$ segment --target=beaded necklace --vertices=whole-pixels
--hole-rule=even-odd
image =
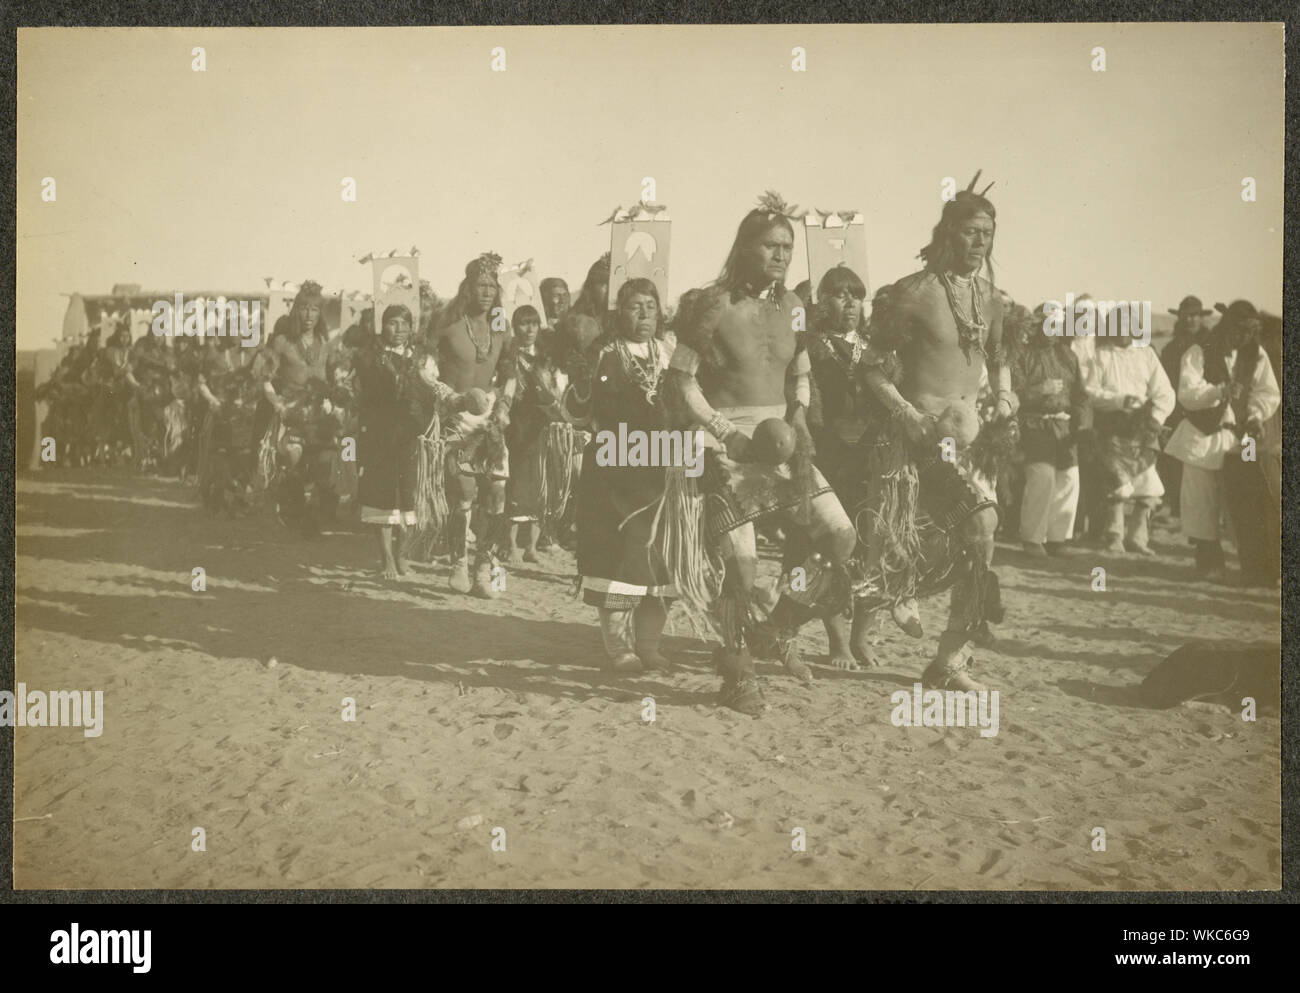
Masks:
[[[476,357],[476,362],[481,363],[486,362],[490,355],[492,345],[491,328],[489,325],[487,345],[483,345],[475,338],[468,315],[463,315],[463,320],[465,324],[466,333],[475,349]]]
[[[949,272],[944,272],[941,276],[948,302],[958,330],[960,346],[966,354],[969,362],[971,347],[983,352],[983,336],[988,330],[980,305],[977,279],[973,274],[969,279],[971,291],[971,313],[969,314],[958,304],[957,297],[958,286],[964,291],[966,280],[956,276]]]
[[[658,345],[654,339],[648,340],[648,356],[645,360],[637,356],[628,348],[626,340],[620,338],[615,340],[615,347],[624,373],[643,393],[648,404],[653,405],[656,399],[660,379],[662,375]]]

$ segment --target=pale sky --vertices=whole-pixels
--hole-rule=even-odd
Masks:
[[[1025,304],[1087,292],[1098,298],[1151,300],[1158,314],[1193,292],[1208,304],[1243,297],[1279,314],[1282,295],[1283,27],[1279,24],[1087,24],[1083,25],[260,29],[21,29],[18,34],[17,347],[44,347],[60,335],[67,292],[106,293],[119,281],[154,289],[261,290],[264,278],[319,281],[329,290],[369,290],[369,270],[355,261],[370,251],[421,248],[421,276],[450,296],[469,257],[493,249],[511,262],[534,257],[543,274],[564,276],[575,292],[589,264],[611,245],[604,217],[640,198],[642,177],[652,176],[672,218],[670,298],[716,277],[742,217],[766,188],[803,207],[860,211],[865,215],[871,289],[911,273],[939,215],[941,181],[953,176],[962,188],[980,167],[999,215],[994,256],[999,283]],[[41,201],[42,178],[56,178],[57,201]],[[506,72],[491,71],[492,48],[506,48]],[[357,182],[357,203],[340,198],[345,175]],[[807,270],[800,239],[789,285]],[[791,71],[793,47],[806,49],[806,72]],[[194,46],[206,48],[206,72],[191,70]],[[1242,202],[1242,178],[1256,180],[1257,201]],[[1106,71],[1092,71],[1094,47],[1105,47]]]

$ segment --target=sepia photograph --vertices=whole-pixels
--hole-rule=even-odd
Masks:
[[[1280,22],[363,27],[23,27],[16,30],[14,684],[0,688],[0,729],[14,741],[12,885],[19,890],[1211,891],[1278,891],[1282,886],[1281,650],[1284,27]]]

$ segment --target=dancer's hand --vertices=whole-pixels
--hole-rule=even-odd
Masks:
[[[725,444],[728,457],[737,462],[744,461],[746,452],[750,445],[750,439],[739,430],[735,430],[727,437]]]
[[[937,420],[913,407],[902,415],[904,431],[909,442],[916,446],[924,445],[933,440],[937,429]]]
[[[453,428],[462,435],[469,435],[485,427],[492,414],[475,415],[467,411],[463,411],[458,414],[453,422]]]

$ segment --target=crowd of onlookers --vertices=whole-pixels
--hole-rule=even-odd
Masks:
[[[1112,553],[1154,557],[1150,533],[1153,514],[1168,513],[1194,547],[1196,572],[1208,581],[1228,581],[1222,540],[1235,537],[1243,586],[1277,586],[1280,568],[1281,421],[1280,404],[1281,320],[1241,300],[1212,310],[1190,295],[1178,306],[1172,338],[1158,351],[1124,332],[1075,337],[1053,335],[1050,304],[1031,311],[1004,296],[1004,345],[1019,402],[1017,443],[997,461],[997,486],[1003,510],[1003,537],[1018,537],[1029,556],[1065,556],[1087,543]],[[37,395],[49,408],[42,434],[60,439],[62,465],[123,464],[196,478],[209,497],[203,471],[214,449],[212,413],[233,407],[248,412],[246,439],[225,443],[257,462],[254,410],[261,401],[260,384],[279,374],[275,333],[258,348],[243,348],[238,339],[142,336],[132,341],[127,325],[108,316],[85,340],[74,344]],[[864,286],[849,270],[832,270],[815,300],[807,282],[796,289],[808,305],[815,396],[810,421],[819,448],[850,445],[863,426],[853,415],[855,383],[837,372],[836,356],[870,341]],[[345,436],[353,355],[379,336],[368,311],[358,325],[332,336],[316,333],[315,376],[335,402],[334,435]],[[514,315],[513,326],[530,353],[557,347],[551,330],[570,307],[565,281],[553,278],[543,283],[544,308]],[[347,465],[334,464],[334,487],[346,502],[350,486]],[[1097,313],[1097,329],[1117,332],[1127,325]],[[424,312],[413,321],[423,330],[433,318]],[[253,486],[253,463],[243,482]],[[535,398],[543,406],[562,397]]]
[[[1023,488],[1019,508],[1019,535],[1029,556],[1068,554],[1071,537],[1088,537],[1111,553],[1155,556],[1149,540],[1151,518],[1161,506],[1180,521],[1182,534],[1194,545],[1196,574],[1211,581],[1228,581],[1222,541],[1229,523],[1236,540],[1242,586],[1278,586],[1280,566],[1281,435],[1280,393],[1275,370],[1280,368],[1282,323],[1244,300],[1218,307],[1219,317],[1190,295],[1178,306],[1173,336],[1159,352],[1122,333],[1069,339],[1043,333],[1050,315],[1041,307],[1029,316],[1013,306],[1013,385],[1020,398]]]

